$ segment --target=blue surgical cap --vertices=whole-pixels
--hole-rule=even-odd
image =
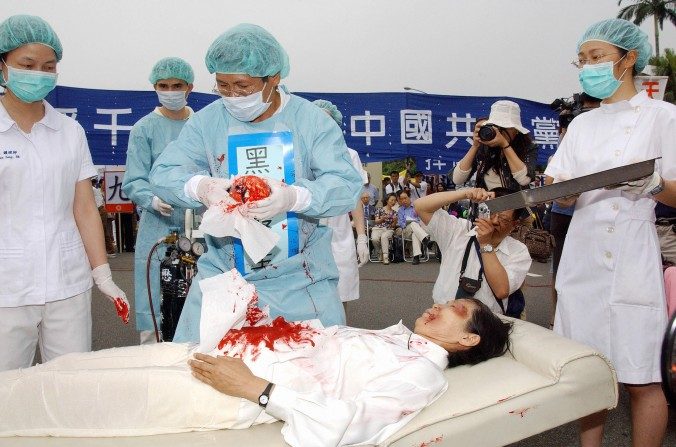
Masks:
[[[652,53],[652,48],[647,35],[636,25],[626,20],[620,19],[608,19],[596,23],[592,25],[587,29],[578,43],[577,50],[579,51],[582,44],[589,41],[603,41],[625,50],[636,50],[638,54],[634,69],[639,73],[645,68]]]
[[[254,77],[272,76],[279,73],[282,79],[287,76],[290,68],[287,54],[276,39],[264,29],[258,26],[250,24],[239,24],[219,36],[210,46],[205,57],[205,63],[210,73],[238,74],[244,74]]]
[[[176,57],[168,57],[162,59],[155,64],[152,69],[148,80],[154,85],[160,80],[174,78],[182,80],[189,84],[193,83],[194,79],[194,73],[190,65],[183,59]]]
[[[43,19],[37,16],[25,15],[15,15],[8,18],[0,24],[0,55],[9,52],[23,45],[37,43],[45,45],[53,49],[56,55],[57,61],[61,60],[63,52],[61,43],[57,35],[48,23]]]
[[[312,102],[314,104],[325,111],[328,112],[331,117],[337,122],[339,126],[342,126],[342,122],[343,116],[336,106],[328,100],[319,99]]]

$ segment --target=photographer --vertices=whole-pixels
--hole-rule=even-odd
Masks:
[[[471,222],[450,215],[442,209],[445,205],[468,199],[474,202],[479,202],[514,192],[504,187],[488,192],[481,188],[473,188],[431,194],[416,201],[414,205],[417,213],[441,251],[441,263],[439,275],[433,289],[433,298],[436,303],[445,303],[453,299],[473,296],[483,302],[496,313],[503,313],[507,306],[506,298],[521,286],[531,265],[531,259],[526,246],[509,235],[519,220],[528,215],[525,209],[503,211],[486,218],[479,218],[474,221],[476,236],[471,236],[468,230],[471,226]]]
[[[504,187],[515,190],[525,189],[535,177],[535,165],[537,158],[537,145],[533,144],[528,135],[529,131],[521,125],[520,108],[517,103],[505,100],[495,101],[491,107],[491,111],[488,119],[478,119],[474,129],[473,143],[467,153],[453,169],[453,181],[456,185],[465,183],[476,172],[476,186],[489,190],[499,187]]]

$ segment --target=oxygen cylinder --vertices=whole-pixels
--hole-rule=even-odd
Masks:
[[[170,246],[167,250],[166,255],[160,265],[160,278],[161,302],[160,306],[161,318],[160,324],[163,341],[172,341],[188,291],[190,285],[183,274],[179,251],[174,246]]]

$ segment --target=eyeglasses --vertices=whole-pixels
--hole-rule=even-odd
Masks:
[[[613,53],[599,54],[592,55],[590,59],[577,59],[572,61],[571,64],[575,66],[575,67],[579,69],[583,68],[587,64],[593,65],[598,63],[604,58],[608,56],[616,54],[621,54],[618,52],[611,52]]]
[[[220,87],[217,82],[212,90],[213,93],[223,95],[221,96],[236,97],[248,96],[252,94],[257,90],[254,86],[249,89],[242,88],[235,86],[230,88]]]
[[[495,214],[496,217],[499,222],[505,224],[510,223],[514,220],[513,219],[511,216],[509,217],[504,216],[498,213],[499,214]]]

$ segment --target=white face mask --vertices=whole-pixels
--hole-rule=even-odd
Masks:
[[[228,112],[236,119],[243,122],[251,122],[267,111],[271,104],[271,103],[263,100],[263,95],[262,93],[266,85],[265,83],[262,90],[247,96],[231,97],[223,96],[222,100]],[[272,95],[272,89],[267,100],[269,100]]]
[[[173,111],[178,111],[182,109],[186,106],[187,102],[185,91],[157,91],[158,98],[160,103],[166,108]]]

